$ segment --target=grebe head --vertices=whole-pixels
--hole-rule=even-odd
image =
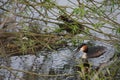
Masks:
[[[88,48],[87,44],[84,43],[82,44],[77,48],[77,52],[80,52],[81,54],[81,58],[83,59],[87,59],[87,56]]]
[[[88,49],[88,48],[87,44],[84,43],[82,44],[78,47],[77,51],[81,51],[87,53]]]

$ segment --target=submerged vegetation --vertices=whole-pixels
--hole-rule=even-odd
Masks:
[[[31,79],[36,80],[69,80],[72,78],[76,80],[76,79],[89,80],[119,80],[120,72],[119,65],[120,67],[120,59],[119,61],[120,55],[120,18],[119,20],[120,12],[120,1],[118,0],[109,0],[111,1],[105,0],[101,1],[87,0],[66,0],[66,2],[64,3],[70,3],[68,4],[59,3],[63,0],[59,1],[59,0],[8,0],[3,0],[1,1],[0,2],[0,70],[0,79],[2,80],[7,79],[2,71],[3,70],[7,70],[10,74],[7,76],[11,79],[16,80],[16,79],[23,80],[27,80]],[[71,67],[69,66],[64,66],[64,68],[57,72],[57,70],[51,69],[50,72],[46,72],[45,74],[44,70],[40,66],[43,66],[50,55],[49,52],[56,51],[61,48],[69,47],[73,46],[77,46],[81,43],[85,41],[95,41],[97,40],[100,41],[113,45],[115,49],[115,53],[114,57],[111,58],[111,63],[101,67],[98,71],[94,70],[91,70],[92,66],[90,66],[90,73],[86,74],[84,71],[84,67],[82,63],[77,65],[81,70],[76,71],[72,74],[67,70]],[[37,63],[32,65],[32,67],[25,71],[12,68],[9,59],[14,56],[18,56],[20,57],[24,55],[34,55],[36,56],[36,58],[39,53],[39,51],[47,51],[46,54],[40,54],[45,56],[44,57],[43,64],[39,65],[39,70],[37,70],[38,68]],[[18,72],[23,73],[23,77],[18,76]],[[23,61],[22,65],[25,61],[23,59]],[[37,67],[35,71],[34,67]]]

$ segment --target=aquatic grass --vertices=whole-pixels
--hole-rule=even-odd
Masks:
[[[120,60],[118,58],[114,58],[113,62],[111,63],[106,64],[101,66],[99,69],[100,70],[96,70],[92,68],[92,66],[89,67],[89,72],[86,73],[85,70],[85,68],[82,63],[78,65],[75,65],[80,68],[77,72],[77,73],[80,79],[81,78],[83,80],[114,80],[112,79],[117,80],[119,80],[118,77],[120,78],[118,75],[120,74],[120,67],[119,69],[120,64]]]

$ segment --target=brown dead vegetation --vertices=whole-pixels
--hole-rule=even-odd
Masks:
[[[35,54],[36,52],[44,49],[45,50],[50,50],[54,49],[54,50],[61,47],[67,46],[67,43],[63,40],[62,40],[64,36],[64,40],[65,38],[67,39],[73,37],[69,35],[60,36],[62,35],[52,34],[42,34],[32,33],[28,32],[30,33],[18,32],[0,32],[0,54],[3,56],[13,56],[27,54]]]

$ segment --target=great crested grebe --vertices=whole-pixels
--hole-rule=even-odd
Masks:
[[[78,50],[76,51],[82,51],[83,53],[81,57],[82,59],[95,58],[100,56],[104,54],[105,53],[107,48],[103,46],[98,46],[88,47],[88,45],[84,43],[76,49]]]
[[[80,58],[81,56],[82,60],[83,63],[82,63],[84,67],[84,70],[87,74],[90,70],[90,66],[92,65],[89,64],[89,60],[87,59],[91,58],[95,58],[99,57],[105,53],[107,49],[106,47],[102,46],[96,46],[88,47],[88,45],[84,43],[82,44],[78,47],[76,51],[77,52],[76,56],[77,55],[76,57]],[[98,71],[100,66],[96,67],[96,69],[94,70]],[[81,55],[78,55],[79,54]],[[79,68],[78,67],[78,69],[79,69]]]

